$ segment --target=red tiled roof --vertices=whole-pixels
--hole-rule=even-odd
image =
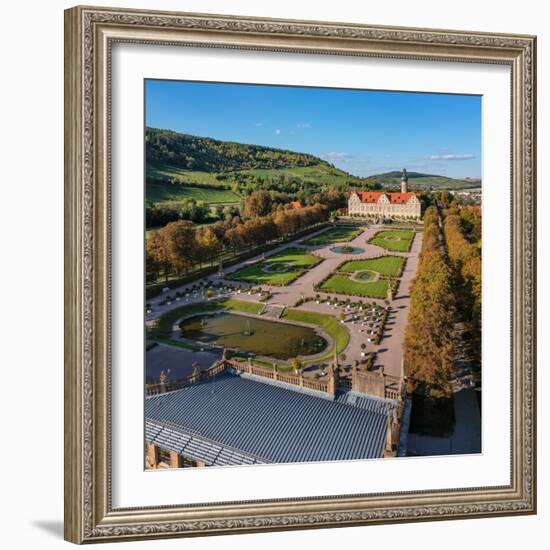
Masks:
[[[405,193],[386,193],[389,197],[392,204],[397,204],[406,203],[414,196],[418,196],[414,193],[412,192],[409,192]]]
[[[298,209],[302,208],[302,205],[300,201],[292,201],[290,204],[290,206],[294,209]]]
[[[413,196],[418,196],[417,194],[412,192],[402,193],[395,193],[389,192],[385,193],[381,192],[357,192],[358,197],[362,203],[377,203],[381,196],[381,195],[385,195],[389,200],[391,204],[404,204],[408,202]]]
[[[380,192],[358,192],[356,193],[361,201],[361,202],[365,203],[375,203],[379,200],[380,196],[384,193]]]

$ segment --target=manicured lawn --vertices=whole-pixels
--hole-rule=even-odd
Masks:
[[[302,244],[313,246],[320,246],[335,243],[346,242],[350,241],[362,233],[363,230],[359,228],[347,226],[340,226],[342,227],[337,227],[317,236],[315,236],[302,242]]]
[[[334,339],[338,353],[344,351],[348,344],[350,339],[350,335],[348,331],[334,316],[292,308],[285,309],[282,317],[287,320],[307,323],[320,326]],[[327,353],[327,357],[332,356],[332,351]]]
[[[235,272],[227,276],[228,279],[256,284],[262,284],[282,286],[287,285],[304,273],[308,269],[319,263],[321,259],[313,255],[302,249],[293,248],[289,248],[252,265],[246,266]],[[281,271],[277,270],[275,264],[280,264]],[[273,271],[269,271],[270,267],[273,267]]]
[[[231,298],[226,298],[228,299],[216,300],[217,303],[222,305],[225,310],[230,310],[259,315],[264,308],[264,304],[259,302],[238,300]]]
[[[309,268],[319,263],[322,259],[302,249],[296,248],[288,248],[265,259],[262,263],[270,264],[271,263],[285,263],[292,266]]]
[[[376,233],[368,242],[368,243],[379,246],[387,250],[393,251],[404,252],[408,252],[415,232],[408,230],[384,230]]]
[[[386,276],[398,276],[402,271],[402,269],[406,258],[399,256],[382,256],[382,257],[363,260],[352,260],[345,263],[337,269],[340,272],[351,273],[356,271],[369,270],[375,271]]]
[[[165,313],[157,319],[156,324],[151,330],[148,336],[149,340],[166,341],[169,343],[174,343],[171,339],[172,327],[177,320],[188,315],[222,309],[230,311],[238,311],[255,314],[259,314],[262,310],[264,306],[262,303],[225,298],[225,299],[214,300],[180,306]]]
[[[368,282],[361,282],[353,280],[347,275],[334,274],[321,284],[320,289],[323,291],[365,297],[379,298],[382,299],[386,298],[388,289],[388,282],[382,279],[377,281]]]
[[[280,286],[284,286],[289,284],[305,272],[304,269],[290,267],[288,271],[279,273],[275,272],[268,272],[263,269],[264,264],[261,262],[248,266],[246,266],[235,272],[227,275],[226,279],[256,284],[262,284]]]

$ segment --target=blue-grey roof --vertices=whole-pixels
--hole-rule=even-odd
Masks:
[[[393,412],[394,402],[358,394],[347,394],[331,400],[280,386],[261,382],[247,377],[223,373],[214,380],[204,381],[176,391],[147,398],[145,404],[147,441],[210,465],[302,462],[376,458],[382,456],[386,438],[387,416]]]
[[[167,450],[176,452],[194,460],[202,461],[209,465],[249,465],[264,462],[258,458],[234,449],[216,443],[203,438],[195,434],[191,434],[167,423],[159,423],[148,420],[146,420],[145,432],[147,441],[154,443],[160,447]]]

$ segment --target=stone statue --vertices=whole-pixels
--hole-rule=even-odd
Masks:
[[[168,380],[168,377],[164,370],[163,369],[160,373],[159,378],[159,382],[160,388],[162,392],[166,391],[166,384]]]

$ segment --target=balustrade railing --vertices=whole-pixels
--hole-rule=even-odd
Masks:
[[[206,380],[225,371],[226,366],[223,361],[219,361],[207,369],[204,370],[197,373],[192,374],[185,378],[177,380],[169,380],[163,383],[151,384],[146,384],[146,395],[149,396],[177,390],[194,384],[202,380]]]
[[[146,384],[146,395],[149,396],[177,390],[213,377],[225,371],[228,366],[241,372],[295,386],[327,393],[334,392],[334,386],[329,379],[322,380],[303,377],[302,373],[298,374],[279,371],[275,368],[256,365],[250,362],[243,362],[232,359],[222,359],[209,368],[179,380],[169,380],[163,383],[151,384]],[[383,396],[388,399],[399,400],[402,395],[402,381],[397,377],[383,374]],[[358,390],[354,383],[356,379],[353,375],[352,378],[340,378],[337,383],[339,388],[345,391]],[[374,376],[378,378],[379,374],[368,372],[361,372],[361,376]]]
[[[329,392],[329,385],[328,381],[306,378],[299,374],[294,374],[286,372],[282,372],[270,367],[265,367],[244,362],[240,362],[233,360],[228,360],[227,364],[242,372],[278,381],[296,386],[323,392]]]

